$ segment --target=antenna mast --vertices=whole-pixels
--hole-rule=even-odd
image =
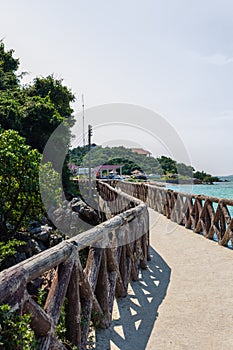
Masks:
[[[84,127],[85,129],[84,120],[84,94],[82,94],[82,103],[83,117],[82,116],[83,122],[83,146],[85,146],[85,134]]]

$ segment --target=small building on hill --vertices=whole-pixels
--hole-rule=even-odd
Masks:
[[[131,148],[131,151],[134,153],[136,153],[140,155],[148,156],[150,157],[152,153],[148,151],[141,148]]]

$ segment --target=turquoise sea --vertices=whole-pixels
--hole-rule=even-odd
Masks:
[[[222,198],[233,199],[233,182],[218,182],[220,183],[215,183],[212,185],[182,185],[166,184],[166,188],[168,188],[177,191],[186,193],[201,194],[209,196],[217,197]]]

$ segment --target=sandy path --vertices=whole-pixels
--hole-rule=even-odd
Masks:
[[[151,250],[152,260],[148,265],[148,269],[143,271],[139,282],[130,283],[128,296],[115,302],[112,326],[107,330],[99,331],[96,336],[97,340],[96,349],[101,350],[113,350],[117,349],[124,350],[165,350],[169,349],[212,350],[228,350],[233,349],[233,284],[232,280],[233,264],[233,252],[188,230],[171,222],[164,217],[150,210],[151,230]]]

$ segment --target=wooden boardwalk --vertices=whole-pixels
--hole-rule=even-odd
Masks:
[[[119,349],[124,350],[165,350],[169,349],[186,350],[229,350],[233,348],[233,283],[232,279],[233,269],[233,252],[227,248],[220,246],[215,242],[204,238],[200,235],[174,223],[150,209],[151,241],[151,251],[152,259],[148,264],[148,269],[143,271],[139,282],[130,283],[128,296],[115,302],[112,326],[108,329],[99,331],[96,336],[96,349],[101,350]]]

